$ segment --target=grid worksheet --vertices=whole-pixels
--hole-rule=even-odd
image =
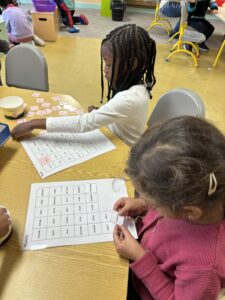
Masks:
[[[113,211],[113,204],[121,197],[127,196],[127,192],[124,180],[120,179],[99,179],[97,180],[58,182],[32,184],[31,187],[23,245],[23,250],[32,249],[40,249],[48,247],[112,241],[113,239],[113,230],[116,223],[123,224],[128,228],[135,238],[138,238],[133,220],[125,220]]]
[[[100,130],[95,130],[91,132],[74,134],[68,133],[49,133],[43,132],[38,136],[22,142],[22,144],[41,177],[44,178],[55,173],[72,166],[78,164],[95,157],[112,150],[116,148],[106,136]]]

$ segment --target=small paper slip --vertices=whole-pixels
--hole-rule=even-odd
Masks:
[[[21,142],[22,144],[41,177],[44,178],[67,168],[83,162],[110,151],[116,148],[106,136],[100,130],[96,130],[91,132],[74,134],[66,133],[42,133],[38,136]]]
[[[123,225],[124,223],[124,216],[120,216],[117,211],[114,211],[113,209],[111,216],[111,222],[115,223],[113,224]]]
[[[114,204],[119,198],[128,196],[124,180],[116,178],[114,179],[103,179],[76,181],[36,183],[31,186],[24,237],[22,246],[23,250],[32,250],[58,246],[71,245],[113,241],[113,231],[116,223],[125,225],[132,235],[137,238],[136,228],[133,220],[128,220],[118,216],[117,212],[113,211]],[[115,180],[121,189],[116,190],[112,187]]]

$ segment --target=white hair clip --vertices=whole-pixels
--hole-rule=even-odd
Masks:
[[[212,195],[216,190],[217,188],[217,180],[214,173],[210,173],[209,176],[209,183],[208,196]]]

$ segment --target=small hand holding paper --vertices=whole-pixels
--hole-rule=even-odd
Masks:
[[[133,237],[127,229],[126,227],[118,225],[115,225],[113,236],[115,247],[117,252],[122,256],[134,261],[142,257],[145,253],[145,251],[139,243]]]
[[[122,216],[129,217],[134,217],[146,211],[148,207],[148,205],[143,198],[133,198],[123,197],[116,201],[113,208],[114,210],[118,211],[118,214]]]

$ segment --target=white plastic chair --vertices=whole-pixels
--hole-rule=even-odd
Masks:
[[[29,44],[21,44],[14,47],[10,50],[6,56],[5,64],[6,82],[7,86],[12,86],[20,88],[35,90],[44,91],[49,91],[48,75],[48,71],[46,59],[39,49]]]
[[[175,117],[183,115],[187,115],[192,116],[204,118],[205,116],[205,109],[204,104],[200,96],[194,92],[187,89],[180,88],[174,89],[169,91],[161,96],[158,101],[148,121],[148,126],[152,126],[156,124]]]

